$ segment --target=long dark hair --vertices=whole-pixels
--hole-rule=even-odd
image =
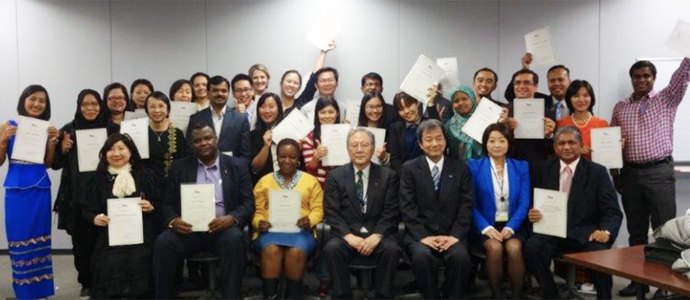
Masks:
[[[141,78],[136,80],[131,84],[130,91],[131,92],[130,99],[127,104],[127,110],[131,110],[134,111],[137,107],[132,98],[134,97],[134,91],[137,86],[142,85],[146,86],[152,94],[153,90],[154,92],[154,87],[150,81],[146,79]]]
[[[320,140],[320,136],[321,130],[320,132],[321,123],[318,116],[319,111],[323,109],[328,106],[333,106],[337,113],[335,124],[340,124],[340,111],[339,106],[336,100],[332,97],[320,97],[317,101],[315,107],[314,125],[315,127],[313,132],[314,140]]]
[[[131,155],[129,162],[133,170],[138,168],[142,160],[137,148],[130,136],[126,134],[118,133],[112,133],[107,139],[104,144],[99,153],[99,163],[97,169],[98,172],[104,174],[108,172],[107,152],[118,142],[121,140],[130,151]]]
[[[368,121],[366,115],[366,104],[372,99],[378,98],[381,102],[382,107],[381,108],[381,116],[376,125],[377,128],[385,128],[385,124],[386,108],[386,104],[383,96],[379,93],[371,92],[373,93],[368,93],[363,96],[361,103],[358,121],[358,126],[368,127]]]
[[[44,92],[46,95],[46,106],[44,112],[37,118],[46,121],[50,120],[51,113],[50,99],[47,90],[43,86],[39,85],[28,85],[23,91],[20,96],[18,104],[17,109],[18,114],[22,116],[28,116],[28,112],[27,112],[25,107],[26,99],[33,94],[37,92]]]
[[[278,111],[278,115],[275,121],[275,125],[279,124],[283,120],[284,116],[283,107],[281,102],[281,98],[277,94],[268,92],[270,93],[265,93],[261,96],[257,102],[256,109],[257,107],[257,113],[262,105],[264,105],[267,100],[272,97],[277,105]],[[259,115],[256,119],[256,127],[262,134],[268,129],[268,125],[263,121]]]
[[[588,111],[593,114],[593,108],[596,102],[595,99],[595,95],[592,87],[590,83],[585,80],[573,80],[569,86],[566,91],[565,102],[571,114],[575,112],[573,107],[571,98],[577,94],[580,89],[584,87],[587,91],[590,97],[591,101],[589,106]]]

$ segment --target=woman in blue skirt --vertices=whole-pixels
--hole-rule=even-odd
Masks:
[[[297,169],[300,163],[301,150],[298,143],[291,139],[284,139],[277,144],[277,157],[279,169],[262,177],[256,185],[254,191],[256,210],[251,222],[256,232],[253,237],[261,253],[261,274],[263,281],[264,299],[276,299],[278,292],[277,288],[280,276],[284,272],[287,279],[285,296],[289,299],[301,299],[302,279],[304,275],[307,257],[315,248],[316,244],[313,232],[313,227],[322,221],[324,215],[323,208],[323,192],[317,179],[310,175]],[[301,231],[294,233],[287,233],[271,232],[272,225],[269,221],[269,196],[272,191],[292,191],[300,193],[300,217],[293,222]]]
[[[1,124],[0,129],[0,166],[9,158],[9,169],[4,183],[5,191],[5,223],[8,242],[8,250],[11,262],[15,297],[22,299],[30,299],[45,298],[54,294],[54,289],[51,250],[51,182],[47,174],[46,168],[52,164],[58,139],[58,131],[54,126],[49,126],[44,164],[40,164],[13,159],[13,149],[18,125],[17,121],[12,120]],[[19,115],[46,121],[50,119],[50,102],[46,89],[39,85],[30,85],[21,94],[17,109]]]

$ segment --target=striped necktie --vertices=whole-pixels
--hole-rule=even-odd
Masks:
[[[434,183],[434,187],[435,191],[437,191],[439,187],[440,179],[440,172],[438,166],[434,165],[431,172],[432,178]]]

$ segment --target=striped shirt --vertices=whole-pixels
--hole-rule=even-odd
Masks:
[[[323,166],[321,161],[319,161],[318,166],[315,168],[310,167],[310,163],[313,158],[315,152],[317,147],[316,143],[314,141],[314,134],[312,130],[302,141],[302,148],[305,165],[306,172],[313,176],[317,178],[323,190],[325,190],[325,186],[327,175],[330,170],[334,169],[334,167]]]
[[[624,161],[631,163],[644,163],[657,161],[673,154],[673,125],[677,109],[686,92],[690,78],[690,58],[685,58],[673,75],[668,86],[659,92],[652,91],[637,101],[633,101],[633,95],[618,102],[613,109],[611,126],[620,126],[622,135],[625,140],[625,146],[623,150]]]

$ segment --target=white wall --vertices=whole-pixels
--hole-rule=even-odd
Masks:
[[[524,51],[523,34],[547,25],[551,28],[559,62],[569,67],[572,79],[586,79],[594,85],[598,101],[595,113],[609,120],[615,102],[632,92],[627,71],[637,57],[680,57],[662,44],[679,18],[690,20],[690,2],[682,0],[532,0],[327,0],[252,0],[218,1],[190,0],[150,1],[0,0],[0,100],[4,108],[0,112],[0,120],[14,119],[16,103],[22,88],[31,83],[41,83],[49,90],[53,107],[52,123],[60,127],[73,118],[77,93],[84,88],[102,89],[108,82],[119,81],[128,86],[136,78],[149,78],[156,88],[167,93],[172,82],[200,70],[230,77],[245,72],[256,62],[265,63],[271,72],[270,91],[279,91],[279,78],[287,69],[310,70],[319,51],[303,39],[321,11],[330,10],[342,26],[337,49],[328,55],[327,63],[340,71],[338,98],[343,100],[360,98],[360,77],[371,70],[384,76],[384,97],[390,102],[400,83],[420,52],[432,57],[458,56],[461,82],[470,83],[474,70],[486,66],[499,71],[499,87],[494,96],[500,98],[512,73],[520,67],[519,61]],[[54,248],[69,248],[69,239],[60,231],[56,231]],[[55,195],[59,182],[59,172],[50,172]],[[536,70],[543,79],[539,89],[546,92],[545,69]],[[0,230],[0,249],[6,249],[3,221]],[[2,179],[7,170],[4,166],[0,171]],[[4,199],[4,191],[0,190],[0,199]],[[658,82],[657,89],[667,83]],[[5,216],[1,205],[0,216]],[[689,141],[676,139],[676,143]]]

